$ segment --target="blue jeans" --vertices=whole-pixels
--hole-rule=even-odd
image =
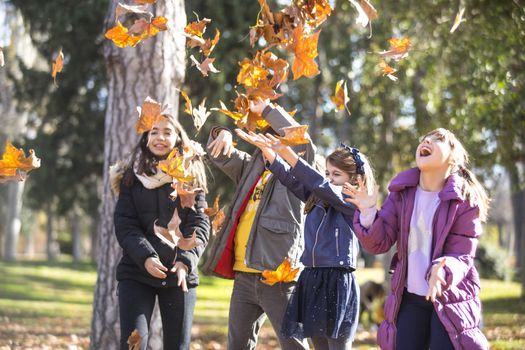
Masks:
[[[397,318],[396,349],[409,350],[419,350],[428,349],[443,350],[454,349],[449,336],[440,320],[439,319],[432,303],[426,300],[424,296],[420,296],[409,292],[405,289]]]
[[[163,350],[189,350],[194,309],[196,300],[196,288],[190,288],[186,294],[179,287],[157,288],[132,280],[121,280],[118,286],[118,294],[120,313],[120,323],[121,329],[120,350],[129,350],[127,339],[136,328],[142,338],[140,350],[146,350],[148,341],[149,327],[156,298],[158,299],[163,331]]]
[[[263,324],[267,315],[275,332],[279,338],[281,349],[286,350],[300,350],[309,349],[306,339],[302,341],[294,338],[284,338],[280,336],[280,331],[286,308],[295,283],[277,283],[272,286],[267,285],[261,282],[261,274],[255,273],[236,272],[230,304],[228,328],[228,350],[250,350],[255,349],[259,331]]]

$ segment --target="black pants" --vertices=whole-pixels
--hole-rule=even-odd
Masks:
[[[420,296],[409,292],[405,289],[396,324],[397,331],[396,336],[396,349],[409,350],[421,350],[425,349],[442,350],[454,349],[449,336],[440,320],[439,319],[432,303],[426,300],[424,296]]]
[[[142,337],[141,350],[146,350],[149,332],[149,326],[157,296],[162,321],[164,350],[185,350],[189,349],[193,316],[196,299],[196,288],[190,288],[185,294],[180,287],[164,288],[157,288],[132,280],[123,280],[119,282],[118,291],[120,314],[121,337],[120,342],[120,350],[129,350],[127,339],[136,328]]]

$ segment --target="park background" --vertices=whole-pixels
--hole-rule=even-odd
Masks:
[[[195,106],[205,98],[207,106],[218,107],[221,100],[229,106],[234,99],[240,60],[252,57],[264,42],[250,48],[249,30],[256,22],[261,5],[255,0],[158,0],[152,12],[167,17],[170,29],[134,47],[119,49],[103,35],[114,23],[115,0],[0,0],[0,42],[6,62],[0,69],[0,143],[2,150],[7,140],[26,150],[33,148],[42,160],[42,167],[32,172],[24,183],[0,184],[0,349],[115,349],[118,337],[118,318],[114,274],[120,252],[112,231],[112,212],[115,201],[108,180],[108,166],[128,154],[137,139],[134,127],[138,115],[136,109],[148,95],[179,108],[179,119],[191,135],[204,144],[211,125],[235,126],[232,119],[215,111],[198,134],[189,115],[183,114],[177,89],[184,88]],[[438,126],[452,130],[470,151],[473,170],[482,179],[492,198],[492,207],[476,260],[482,274],[483,328],[494,349],[525,349],[525,59],[525,2],[518,0],[415,0],[371,0],[379,15],[370,28],[356,24],[357,11],[348,0],[329,1],[334,11],[320,27],[317,62],[321,73],[311,78],[290,79],[277,89],[283,96],[276,101],[288,110],[297,109],[296,120],[306,125],[321,154],[326,154],[341,141],[359,147],[372,160],[383,195],[393,174],[414,165],[414,154],[419,136]],[[231,281],[204,277],[198,296],[192,349],[225,349],[227,313]],[[221,38],[213,53],[218,72],[205,77],[188,60],[193,51],[185,47],[184,26],[198,18],[210,18],[206,36],[221,30]],[[378,65],[378,52],[388,49],[388,38],[411,38],[409,56],[395,63],[397,82],[383,75]],[[375,257],[363,255],[364,266],[358,273],[359,281],[373,280],[388,283],[383,266],[390,256]],[[222,205],[227,204],[233,193],[232,183],[210,164],[210,202],[220,193]],[[349,92],[348,112],[335,110],[330,97],[340,79],[346,79]],[[358,332],[356,348],[374,348],[375,327],[365,324]],[[54,84],[49,72],[59,48],[65,53],[64,67]],[[262,331],[260,349],[273,349],[279,347],[268,323]],[[267,1],[274,13],[288,5],[291,1]],[[456,16],[464,8],[463,20],[453,33],[449,33]],[[272,47],[276,56],[293,60],[288,53]],[[158,341],[151,342],[150,349],[160,349]],[[242,141],[238,147],[250,150]]]

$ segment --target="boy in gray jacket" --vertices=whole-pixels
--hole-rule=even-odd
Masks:
[[[203,273],[235,280],[230,304],[228,330],[228,349],[255,349],[258,333],[265,319],[265,313],[279,338],[281,348],[285,350],[292,349],[308,349],[307,341],[280,337],[281,325],[291,292],[295,283],[278,283],[271,286],[261,283],[261,272],[265,270],[276,270],[286,257],[296,266],[303,249],[303,207],[301,201],[274,177],[265,167],[265,161],[260,150],[256,149],[252,155],[233,148],[231,131],[221,127],[216,127],[211,130],[208,142],[208,148],[212,162],[230,177],[236,185],[235,194],[225,221],[213,242],[209,247],[208,258],[203,267]],[[251,107],[252,111],[261,113],[274,131],[282,135],[282,127],[298,125],[283,108],[261,103]],[[314,162],[315,149],[312,143],[294,147],[297,152],[304,152],[303,158],[310,163]],[[264,110],[260,111],[254,110],[258,106]]]

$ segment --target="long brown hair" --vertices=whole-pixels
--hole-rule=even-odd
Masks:
[[[373,171],[367,158],[364,154],[360,153],[358,154],[363,163],[364,176],[357,173],[357,167],[356,160],[349,147],[339,147],[326,158],[326,162],[346,173],[349,176],[351,184],[357,186],[358,184],[358,179],[361,178],[367,189],[367,193],[372,193],[375,185],[375,179],[373,173]],[[305,204],[304,211],[307,215],[319,200],[313,193],[308,199]]]
[[[161,159],[155,156],[148,148],[149,131],[143,133],[133,151],[128,166],[128,170],[124,176],[124,184],[128,187],[132,185],[134,176],[134,167],[136,162],[136,167],[135,171],[139,174],[143,174],[149,176],[155,175],[158,171],[157,167],[158,163]],[[208,191],[203,156],[204,155],[197,151],[195,156],[191,161],[187,169],[190,176],[194,178],[191,184],[194,187],[200,187],[206,192]],[[177,148],[181,156],[184,148],[189,147],[195,148],[187,134],[180,123],[170,114],[161,115],[166,118],[174,128],[177,138],[174,148]]]
[[[451,170],[451,174],[457,174],[465,180],[461,190],[462,195],[467,199],[471,207],[478,206],[480,218],[483,222],[486,220],[489,207],[490,199],[486,191],[473,172],[467,168],[469,165],[469,156],[466,150],[462,144],[452,132],[443,128],[438,128],[426,134],[422,139],[435,135],[441,138],[442,141],[446,141],[450,146],[454,164]]]

